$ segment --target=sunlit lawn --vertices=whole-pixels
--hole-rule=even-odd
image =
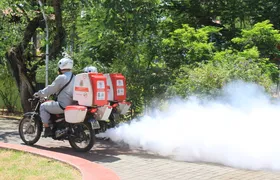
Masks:
[[[0,149],[0,180],[78,180],[82,179],[80,172],[75,169],[71,166],[60,162],[45,158],[27,153],[16,151]]]

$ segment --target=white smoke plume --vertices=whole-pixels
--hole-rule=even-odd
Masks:
[[[264,92],[263,88],[257,85],[238,81],[229,84],[222,89],[222,96],[209,100],[204,100],[194,97],[186,101],[177,99],[172,102],[167,110],[161,111],[157,111],[152,115],[143,117],[139,120],[134,120],[129,123],[125,123],[114,129],[110,129],[98,136],[109,137],[112,141],[126,143],[132,148],[140,148],[149,152],[173,158],[177,160],[197,162],[208,162],[217,163],[233,167],[254,170],[267,170],[280,171],[280,104],[275,102],[272,103],[270,97]]]

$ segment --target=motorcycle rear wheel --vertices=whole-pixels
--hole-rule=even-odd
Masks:
[[[40,139],[42,130],[41,132],[40,123],[42,123],[35,120],[36,119],[31,119],[31,117],[23,117],[20,122],[19,125],[19,133],[20,137],[25,144],[28,145],[33,145]],[[30,137],[31,136],[30,140],[28,137]]]
[[[95,134],[93,129],[92,128],[90,123],[77,123],[79,124],[74,124],[72,125],[72,129],[74,133],[69,138],[69,142],[72,148],[77,151],[80,152],[86,152],[90,150],[93,146],[95,142]]]

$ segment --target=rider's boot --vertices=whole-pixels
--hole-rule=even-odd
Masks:
[[[44,133],[43,137],[51,137],[52,135],[52,131],[50,127],[45,127]]]

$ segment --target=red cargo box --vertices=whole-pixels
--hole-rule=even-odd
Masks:
[[[108,96],[107,91],[107,85],[106,78],[103,74],[99,73],[83,73],[76,75],[75,79],[74,88],[73,99],[77,101],[78,101],[79,105],[90,106],[102,106],[108,104],[107,97]]]
[[[113,73],[111,74],[105,74],[105,75],[107,79],[107,83],[109,87],[108,92],[108,100],[111,101],[122,101],[126,100],[126,80],[124,76],[122,74],[118,73]]]

